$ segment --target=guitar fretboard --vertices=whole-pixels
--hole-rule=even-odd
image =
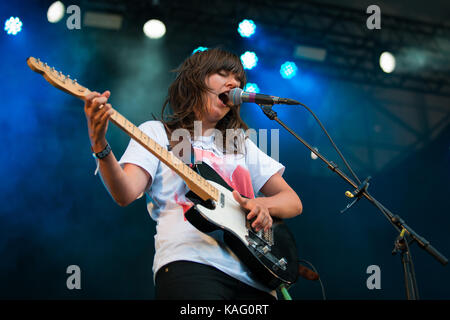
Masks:
[[[201,199],[206,200],[211,199],[217,201],[219,198],[219,191],[206,180],[166,149],[161,146],[143,132],[137,127],[118,112],[114,108],[110,120],[118,126],[122,130],[179,175],[186,183],[190,190],[197,194]],[[57,71],[41,61],[33,57],[28,57],[27,62],[28,66],[34,71],[42,74],[47,81],[57,88],[83,100],[91,91],[85,87],[80,85],[76,80],[72,80],[67,76]]]
[[[219,191],[205,179],[193,170],[165,148],[160,145],[114,109],[110,119],[115,124],[132,138],[155,156],[162,162],[178,174],[186,183],[189,188],[202,199],[205,200],[211,199],[217,201],[219,197]]]

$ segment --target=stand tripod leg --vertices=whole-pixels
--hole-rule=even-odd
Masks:
[[[412,264],[411,257],[408,250],[407,252],[402,252],[402,256],[401,258],[403,266],[404,272],[406,295],[408,300],[417,300],[419,299],[417,286],[414,269]]]

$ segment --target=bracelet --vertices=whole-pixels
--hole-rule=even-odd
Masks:
[[[94,158],[101,159],[105,158],[111,151],[112,150],[108,142],[104,149],[100,152],[96,153],[94,151],[92,154]],[[91,149],[93,151],[92,146]]]

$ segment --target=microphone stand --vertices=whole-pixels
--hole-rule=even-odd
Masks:
[[[355,182],[348,177],[331,161],[329,161],[321,154],[282,122],[278,117],[276,112],[271,109],[273,104],[258,104],[263,112],[269,119],[277,122],[326,164],[329,169],[335,173],[354,188],[354,192],[346,191],[346,196],[350,198],[355,198],[341,213],[347,210],[363,197],[379,209],[386,218],[399,233],[394,243],[393,255],[399,252],[401,253],[401,261],[403,266],[405,282],[406,294],[408,300],[415,300],[419,299],[417,285],[411,255],[409,251],[409,244],[415,242],[439,262],[444,266],[448,264],[448,259],[437,250],[424,238],[418,234],[411,228],[410,228],[400,216],[394,214],[368,193],[367,189],[369,185],[369,181],[371,177],[369,177],[358,186]]]

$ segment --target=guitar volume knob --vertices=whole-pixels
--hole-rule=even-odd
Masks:
[[[277,264],[281,269],[285,270],[287,265],[287,262],[285,258],[281,258],[278,262]]]

